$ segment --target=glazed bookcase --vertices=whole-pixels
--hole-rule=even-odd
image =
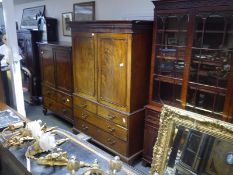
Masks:
[[[146,109],[156,111],[154,117],[158,118],[161,107],[165,104],[177,107],[198,113],[221,120],[232,122],[233,112],[233,29],[233,1],[219,0],[221,1],[211,0],[164,0],[153,2],[155,6],[153,39],[151,65],[149,104]],[[147,130],[148,116],[146,116],[145,130]],[[158,122],[157,125],[153,128],[158,128]],[[149,140],[146,135],[145,139]],[[158,119],[152,119],[158,121]]]

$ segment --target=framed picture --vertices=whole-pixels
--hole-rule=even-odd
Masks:
[[[40,17],[45,15],[45,5],[41,6],[40,6],[29,8],[25,8],[23,11],[21,23],[21,26],[19,26],[23,29],[38,29],[38,23],[37,19]]]
[[[66,36],[71,36],[71,29],[69,25],[68,26],[68,22],[72,21],[72,12],[65,12],[67,13],[62,13],[62,23],[63,35]]]
[[[76,3],[73,5],[73,9],[74,21],[90,21],[95,20],[95,1],[90,1],[92,2]]]

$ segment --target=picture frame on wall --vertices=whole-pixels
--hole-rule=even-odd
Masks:
[[[68,22],[72,21],[73,16],[72,13],[73,12],[64,12],[66,13],[62,13],[62,23],[63,35],[66,36],[71,36],[71,29],[69,25],[68,26]]]
[[[91,2],[76,3],[73,5],[73,9],[74,21],[90,21],[95,20],[95,1],[89,1]]]
[[[41,16],[45,16],[45,5],[41,5],[43,6],[39,6],[28,8],[23,9],[23,12],[21,22],[21,29],[38,29],[38,20]]]

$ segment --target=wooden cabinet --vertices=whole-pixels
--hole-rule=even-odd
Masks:
[[[121,159],[130,163],[142,152],[143,139],[144,111],[144,106],[147,102],[148,96],[149,62],[151,51],[151,44],[152,22],[140,21],[96,21],[92,22],[71,22],[73,47],[73,60],[74,90],[73,97],[74,119],[74,129],[85,133],[91,136],[94,141],[121,157]]]
[[[39,43],[40,58],[42,77],[42,94],[43,100],[44,114],[46,114],[48,109],[70,122],[73,123],[73,113],[72,100],[73,102],[72,94],[73,90],[72,69],[72,64],[71,51],[72,53],[71,45],[67,43]]]
[[[188,0],[178,0],[176,1],[163,0],[159,1],[154,1],[155,8],[154,27],[151,63],[150,88],[149,104],[159,109],[165,104],[174,106],[202,114],[211,117],[230,122],[232,122],[233,110],[232,100],[233,94],[233,44],[232,40],[233,34],[233,20],[232,15],[233,5],[233,1],[219,0],[221,1],[211,0],[200,0],[196,1]]]
[[[21,51],[20,50],[23,59],[21,61],[22,70],[24,74],[23,79],[23,86],[28,90],[30,98],[28,99],[30,103],[35,103],[39,102],[39,98],[41,97],[41,81],[40,66],[38,48],[36,44],[36,42],[38,42],[42,40],[42,31],[24,30],[19,30],[21,31],[17,31],[18,44]]]

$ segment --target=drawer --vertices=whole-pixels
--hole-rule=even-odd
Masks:
[[[122,114],[111,110],[101,106],[98,106],[98,110],[97,114],[102,117],[115,123],[120,125],[124,127],[127,127],[128,125],[127,115]]]
[[[43,97],[43,103],[44,107],[45,107],[52,111],[56,111],[57,109],[57,105],[55,101],[49,98],[45,97]]]
[[[70,108],[66,106],[61,104],[57,104],[57,111],[54,112],[56,112],[63,117],[69,119],[67,120],[73,121],[72,113],[72,109],[70,109]]]
[[[76,119],[77,123],[75,126],[77,127],[78,131],[79,130],[90,136],[94,139],[98,141],[107,147],[125,156],[127,156],[127,146],[128,146],[127,142],[121,141],[123,140],[118,139],[110,134],[105,132],[102,130],[82,120],[78,119],[77,120]]]
[[[101,129],[107,132],[116,137],[125,141],[129,140],[128,139],[127,129],[124,128],[120,126],[106,120],[97,116],[96,115],[82,109],[78,108],[76,109],[74,109],[74,116],[86,121],[95,126],[96,126]]]
[[[151,123],[153,125],[157,125],[155,126],[159,127],[160,119],[159,114],[160,116],[160,112],[155,111],[148,109],[146,109],[145,123],[146,122]]]
[[[72,96],[59,92],[57,92],[57,102],[61,103],[62,104],[71,108],[72,106]]]
[[[45,97],[46,97],[56,100],[56,91],[50,88],[46,87],[43,86],[42,93],[44,98]]]
[[[74,105],[86,110],[96,114],[97,108],[96,104],[90,101],[80,97],[74,96],[73,95]]]
[[[61,117],[66,119],[71,122],[73,122],[73,115],[72,108],[70,108],[53,100],[46,97],[43,98],[43,103],[44,107],[59,115]]]

